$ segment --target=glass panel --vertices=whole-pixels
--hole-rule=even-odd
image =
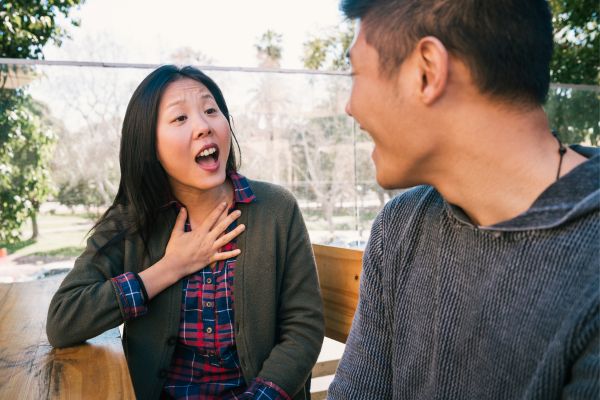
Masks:
[[[351,82],[347,75],[260,72],[248,72],[237,70],[207,70],[207,74],[219,84],[224,94],[234,121],[234,128],[241,150],[241,173],[251,178],[277,183],[289,189],[297,198],[304,215],[313,242],[364,248],[374,218],[388,200],[401,191],[385,191],[376,184],[374,167],[371,159],[372,141],[344,112]],[[98,215],[113,200],[119,181],[119,164],[118,157],[121,125],[127,104],[135,88],[152,68],[115,68],[37,65],[33,67],[22,67],[8,75],[3,93],[18,88],[31,96],[42,114],[40,121],[43,130],[55,134],[57,138],[50,171],[55,190],[50,204],[82,208]],[[600,97],[598,88],[562,87],[551,88],[546,108],[552,125],[566,143],[600,144],[598,116]]]

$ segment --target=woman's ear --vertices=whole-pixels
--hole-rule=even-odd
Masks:
[[[428,36],[421,39],[417,44],[413,53],[417,58],[417,63],[421,77],[421,86],[419,91],[423,103],[429,105],[435,102],[445,91],[448,79],[449,61],[448,51],[440,40],[432,36]]]

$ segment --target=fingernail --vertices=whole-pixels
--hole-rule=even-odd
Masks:
[[[226,207],[227,203],[226,202],[222,202],[221,205],[222,208]]]

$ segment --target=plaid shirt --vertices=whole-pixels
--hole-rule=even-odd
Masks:
[[[263,400],[290,399],[287,393],[272,382],[257,378],[247,385],[243,377],[237,353],[233,326],[234,320],[234,299],[233,286],[236,264],[236,258],[217,262],[213,270],[208,266],[183,279],[181,317],[178,338],[173,357],[163,389],[163,398],[187,399],[191,398],[214,399],[258,399]],[[147,312],[146,300],[143,293],[143,289],[135,274],[129,272],[113,278],[119,289],[119,297],[127,319],[138,318]],[[255,197],[245,177],[232,173],[229,177],[234,187],[234,202],[229,212],[235,211],[237,203],[251,203]],[[227,251],[238,249],[234,239],[220,250]],[[238,225],[236,221],[226,229],[228,233]],[[188,232],[191,228],[188,220],[185,228]],[[173,203],[176,208],[181,206],[177,203]]]

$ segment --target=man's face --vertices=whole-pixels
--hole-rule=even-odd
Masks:
[[[357,33],[349,52],[353,79],[351,95],[346,107],[346,112],[356,120],[362,130],[366,131],[372,138],[375,146],[372,155],[376,170],[376,177],[378,184],[387,189],[406,187],[421,183],[416,175],[419,159],[424,150],[418,122],[417,103],[418,94],[415,87],[415,78],[418,85],[420,77],[411,66],[410,55],[393,75],[389,76],[380,72],[378,51],[366,41],[364,30],[358,27]]]

